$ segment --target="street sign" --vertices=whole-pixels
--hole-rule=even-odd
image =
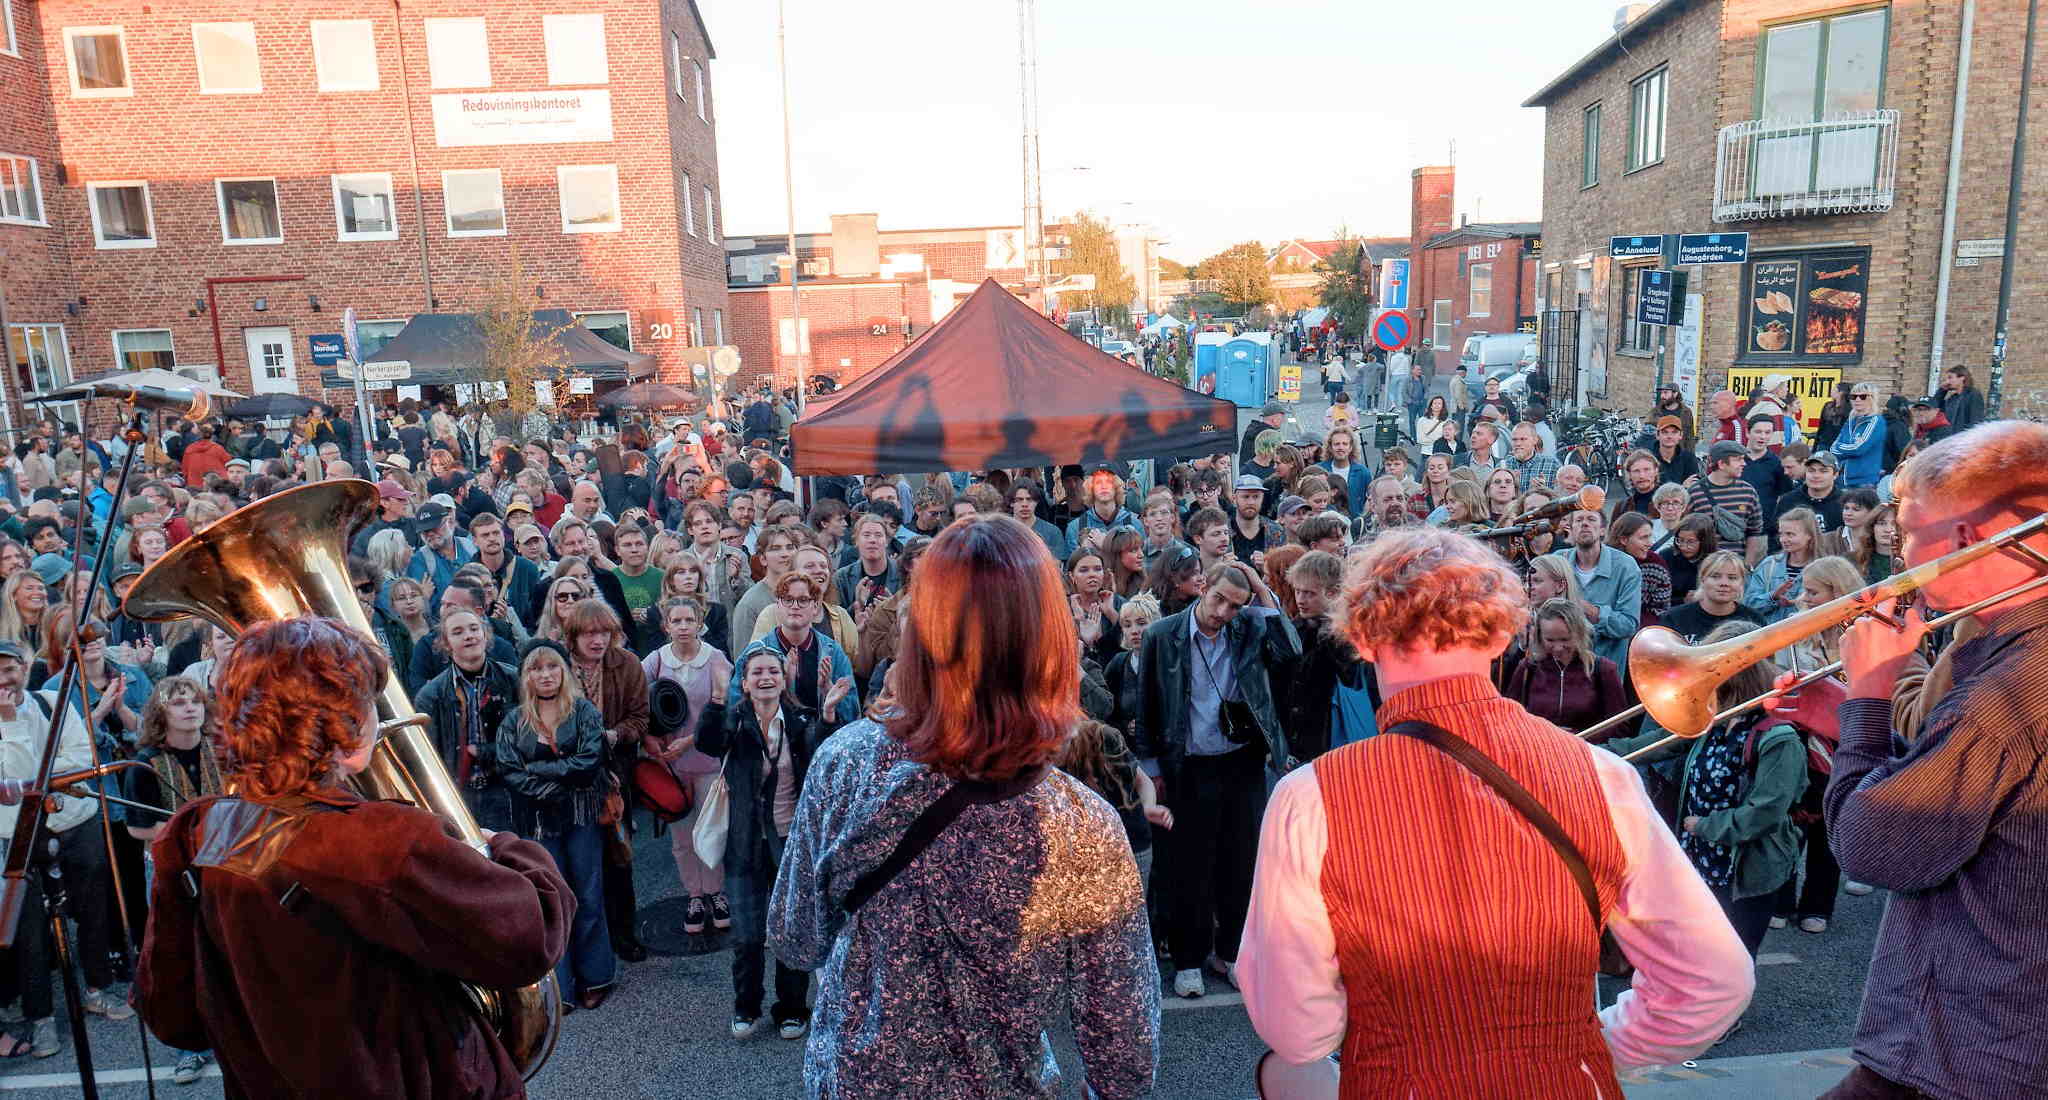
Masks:
[[[1956,255],[1958,259],[1975,259],[2002,258],[2004,254],[2006,241],[2002,238],[1996,239],[1962,240],[1957,242]]]
[[[1663,235],[1651,235],[1649,236],[1619,236],[1610,238],[1610,256],[1617,259],[1661,256],[1663,247]]]
[[[339,334],[314,334],[308,336],[311,362],[316,366],[334,366],[346,358],[343,337]]]
[[[363,359],[357,327],[357,315],[353,306],[344,309],[341,320],[345,357],[349,361],[359,362]]]
[[[1733,264],[1746,263],[1748,259],[1750,235],[1746,232],[1739,233],[1685,234],[1679,237],[1677,265],[1701,264]]]
[[[1684,274],[1662,269],[1644,272],[1636,312],[1636,322],[1644,324],[1668,326],[1682,323],[1687,280]]]
[[[1287,364],[1279,367],[1277,394],[1279,400],[1291,402],[1299,401],[1301,396],[1302,368],[1299,364]]]
[[[364,365],[348,360],[343,360],[336,364],[336,371],[342,378],[353,381],[359,377],[366,382],[385,382],[402,381],[411,378],[411,365],[409,361],[378,362]]]
[[[1406,310],[1409,305],[1409,281],[1410,261],[1405,258],[1394,258],[1381,261],[1380,296],[1380,307],[1392,310]]]
[[[1411,334],[1410,322],[1405,313],[1397,310],[1388,309],[1380,312],[1375,318],[1371,327],[1372,336],[1376,345],[1382,349],[1391,352],[1405,346]]]

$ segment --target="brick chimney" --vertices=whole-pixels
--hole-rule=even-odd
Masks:
[[[1411,284],[1410,317],[1417,322],[1416,345],[1426,333],[1424,314],[1436,298],[1444,296],[1432,283],[1430,268],[1423,250],[1425,241],[1454,228],[1455,169],[1451,166],[1423,166],[1413,170],[1411,176]]]

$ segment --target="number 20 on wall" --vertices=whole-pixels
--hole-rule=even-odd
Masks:
[[[647,339],[661,341],[672,340],[674,332],[674,327],[672,323],[666,322],[653,322],[647,326]]]

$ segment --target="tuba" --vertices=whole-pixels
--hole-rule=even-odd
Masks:
[[[354,592],[347,566],[347,536],[375,509],[376,486],[363,480],[334,480],[289,489],[241,508],[170,550],[137,580],[122,605],[127,616],[157,622],[194,614],[233,634],[261,621],[315,615],[335,618],[374,638],[372,626]],[[353,782],[366,799],[407,801],[432,811],[465,843],[486,854],[486,842],[423,726],[394,670],[377,697],[383,735],[367,768]],[[465,988],[484,1023],[495,1032],[524,1076],[530,1079],[551,1054],[559,1027],[560,997],[552,972],[536,984],[517,989]]]

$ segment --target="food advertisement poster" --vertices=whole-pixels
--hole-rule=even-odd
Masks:
[[[1822,407],[1832,398],[1835,387],[1841,384],[1842,369],[1838,367],[1772,366],[1731,368],[1728,377],[1728,389],[1745,398],[1760,386],[1768,386],[1782,380],[1790,396],[1796,400],[1802,424],[1809,433],[1818,431]]]
[[[1867,251],[1817,253],[1760,259],[1749,265],[1743,312],[1746,318],[1739,363],[1804,362],[1851,363],[1860,361],[1863,351],[1869,264]]]

